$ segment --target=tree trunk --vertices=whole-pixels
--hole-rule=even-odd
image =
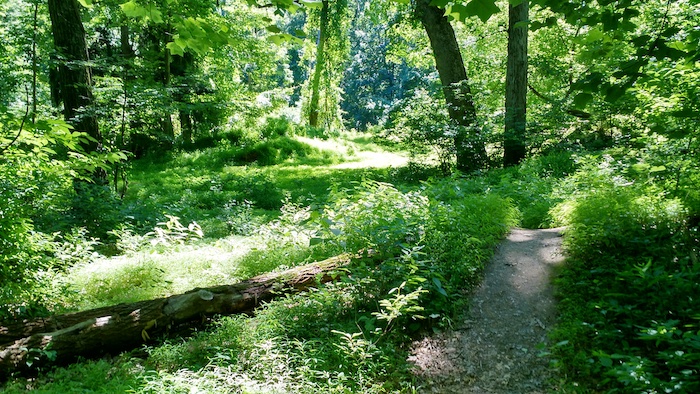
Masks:
[[[88,65],[89,60],[84,30],[80,14],[80,7],[77,0],[48,0],[48,5],[51,21],[54,44],[59,57],[57,80],[64,108],[64,118],[78,131],[87,133],[93,139],[82,144],[83,149],[88,153],[100,150],[102,145],[102,137],[95,114],[90,112],[94,102],[92,91],[91,71]],[[95,175],[104,183],[104,173]]]
[[[313,127],[318,127],[320,93],[320,81],[325,65],[325,45],[327,37],[329,6],[329,0],[323,0],[320,18],[320,28],[317,49],[316,61],[311,88],[312,88],[312,94],[309,106],[309,125]]]
[[[526,156],[526,136],[527,78],[528,61],[527,57],[528,39],[528,22],[529,5],[527,0],[517,5],[509,4],[508,52],[506,82],[505,114],[504,149],[504,166],[517,165]]]
[[[169,93],[171,89],[171,78],[172,80],[171,69],[172,59],[170,51],[166,45],[168,41],[167,37],[170,35],[169,25],[163,40],[164,50],[164,71],[165,75],[164,84],[166,91]],[[174,128],[171,116],[170,105],[165,106],[165,112],[161,120],[161,125],[163,132],[168,138],[171,143],[174,141],[175,137]]]
[[[186,103],[180,103],[184,108],[179,108],[179,117],[181,129],[181,136],[183,145],[187,147],[192,145],[193,139],[193,128],[194,128],[190,110],[188,108],[190,105]]]
[[[36,123],[37,107],[37,80],[38,72],[37,49],[38,16],[39,3],[37,2],[33,4],[32,33],[31,59],[32,63],[32,104],[31,119],[32,123]]]
[[[153,336],[181,323],[200,320],[205,316],[224,315],[249,312],[261,303],[286,294],[303,291],[310,287],[336,279],[332,272],[352,261],[350,255],[340,255],[323,261],[291,269],[280,273],[263,275],[235,284],[192,290],[186,293],[163,298],[100,308],[92,310],[24,321],[0,326],[0,377],[16,372],[25,372],[50,364],[65,364],[76,361],[78,357],[91,358],[117,353],[139,347]]]
[[[484,143],[479,140],[479,132],[476,126],[476,111],[469,86],[464,63],[454,31],[443,9],[430,5],[430,0],[416,0],[415,15],[422,23],[429,38],[435,59],[437,69],[443,89],[450,118],[465,129],[454,137],[458,169],[465,171],[470,171],[482,168],[486,161],[486,155]]]

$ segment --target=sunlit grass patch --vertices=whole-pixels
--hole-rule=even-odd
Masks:
[[[125,255],[108,258],[102,258],[89,264],[76,266],[68,274],[66,280],[70,287],[80,293],[78,309],[84,309],[167,296],[184,292],[196,287],[203,287],[230,283],[243,279],[237,275],[239,262],[256,244],[251,238],[232,236],[214,243],[187,245],[176,245],[152,247]]]
[[[355,136],[355,139],[334,139],[322,140],[303,137],[296,137],[308,144],[324,150],[335,151],[340,155],[345,158],[344,162],[333,165],[332,168],[353,168],[357,169],[364,168],[402,167],[408,165],[408,156],[393,152],[390,152],[378,145],[371,142],[364,137]]]
[[[124,358],[116,358],[111,360],[104,359],[93,361],[83,361],[64,368],[58,368],[36,379],[18,379],[8,382],[4,387],[0,387],[3,393],[9,394],[30,392],[41,394],[80,393],[109,394],[129,392],[140,385],[142,380],[140,376],[144,368],[135,360],[124,360]]]

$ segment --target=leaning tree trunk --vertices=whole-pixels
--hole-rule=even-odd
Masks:
[[[526,155],[526,135],[527,77],[528,61],[527,57],[528,41],[528,17],[529,5],[527,0],[515,6],[509,4],[508,50],[506,84],[505,113],[504,150],[504,166],[517,165]]]
[[[332,273],[350,262],[352,256],[342,255],[319,262],[291,269],[280,273],[263,275],[235,284],[192,290],[186,293],[163,298],[101,308],[87,311],[31,320],[0,326],[0,377],[16,372],[23,372],[50,364],[65,364],[76,361],[79,357],[90,358],[117,353],[139,347],[151,337],[181,323],[200,320],[205,316],[234,314],[248,312],[263,302],[285,294],[302,291],[308,288],[338,278]]]
[[[479,132],[476,128],[476,111],[469,86],[464,63],[454,31],[443,9],[430,5],[430,0],[416,0],[415,15],[423,25],[429,38],[435,59],[437,70],[442,84],[450,118],[465,129],[454,137],[458,169],[465,171],[470,171],[482,168],[486,160],[486,153],[484,144],[479,138]]]
[[[313,127],[318,127],[320,92],[320,81],[325,65],[325,49],[327,37],[329,6],[329,0],[323,0],[320,18],[319,38],[318,39],[316,60],[312,82],[311,84],[312,94],[309,105],[309,125]]]
[[[64,119],[73,126],[76,131],[87,133],[91,139],[82,143],[82,148],[88,153],[100,150],[102,139],[96,116],[91,110],[94,105],[94,99],[92,95],[91,69],[88,65],[89,60],[84,30],[80,14],[80,6],[77,0],[48,0],[48,7],[50,15],[54,43],[59,59],[57,82],[64,108]],[[104,183],[105,179],[104,170],[93,175],[100,183]]]

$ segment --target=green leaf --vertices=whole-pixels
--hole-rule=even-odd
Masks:
[[[456,20],[464,21],[471,15],[465,6],[461,4],[454,4],[448,5],[445,9],[445,15],[446,15]]]
[[[448,295],[444,288],[442,286],[441,282],[438,278],[434,277],[433,276],[432,280],[435,285],[438,292],[443,295],[446,296]]]
[[[587,43],[591,43],[597,41],[602,40],[606,37],[604,33],[599,29],[597,28],[593,28],[586,34],[585,41]]]
[[[148,5],[148,7],[144,7],[138,4],[133,0],[126,3],[121,4],[120,6],[122,10],[127,17],[134,18],[140,18],[149,19],[156,23],[163,23],[162,14],[154,5]]]
[[[145,9],[132,0],[126,3],[121,4],[120,7],[124,13],[128,17],[137,18],[145,16]]]
[[[91,0],[78,0],[79,3],[84,7],[89,9],[92,8],[93,5],[93,1]]]
[[[302,0],[299,2],[307,8],[312,9],[319,9],[323,7],[323,5],[322,1],[318,0]]]
[[[173,55],[183,56],[184,54],[184,50],[185,48],[179,45],[175,42],[170,42],[165,46],[171,51],[169,52]]]
[[[574,107],[578,109],[585,109],[586,105],[593,99],[593,95],[590,93],[588,93],[583,92],[576,95],[573,101]]]
[[[487,22],[491,16],[499,12],[500,12],[500,8],[495,4],[495,0],[473,0],[466,5],[466,10],[469,16],[478,16],[482,22]]]
[[[266,27],[266,31],[267,30],[272,33],[281,33],[282,31],[278,26],[274,25],[270,25]]]
[[[665,44],[667,47],[681,51],[685,51],[687,50],[687,46],[684,42],[680,41],[671,41],[673,42],[668,42]]]
[[[437,6],[435,7],[445,8],[450,2],[450,0],[432,0],[430,3],[431,6]]]
[[[628,88],[627,83],[622,85],[613,85],[609,87],[606,91],[605,100],[610,103],[614,102],[621,98],[626,92]]]
[[[604,367],[609,368],[612,366],[612,359],[608,357],[604,357],[602,356],[600,357],[599,358],[600,362]]]
[[[662,172],[666,170],[666,167],[664,166],[654,166],[648,171],[651,173],[653,173]]]
[[[277,45],[280,45],[284,43],[291,42],[303,42],[300,38],[292,36],[292,35],[284,33],[285,34],[277,34],[271,35],[267,37],[267,40]]]

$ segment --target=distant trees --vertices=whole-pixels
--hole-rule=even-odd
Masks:
[[[313,127],[342,127],[341,116],[339,112],[339,107],[342,97],[339,91],[339,86],[343,78],[348,51],[348,0],[322,0],[320,12],[316,13],[310,8],[311,17],[309,26],[318,27],[318,35],[316,41],[316,54],[313,60],[313,72],[309,82],[310,96],[307,104],[308,124]]]

